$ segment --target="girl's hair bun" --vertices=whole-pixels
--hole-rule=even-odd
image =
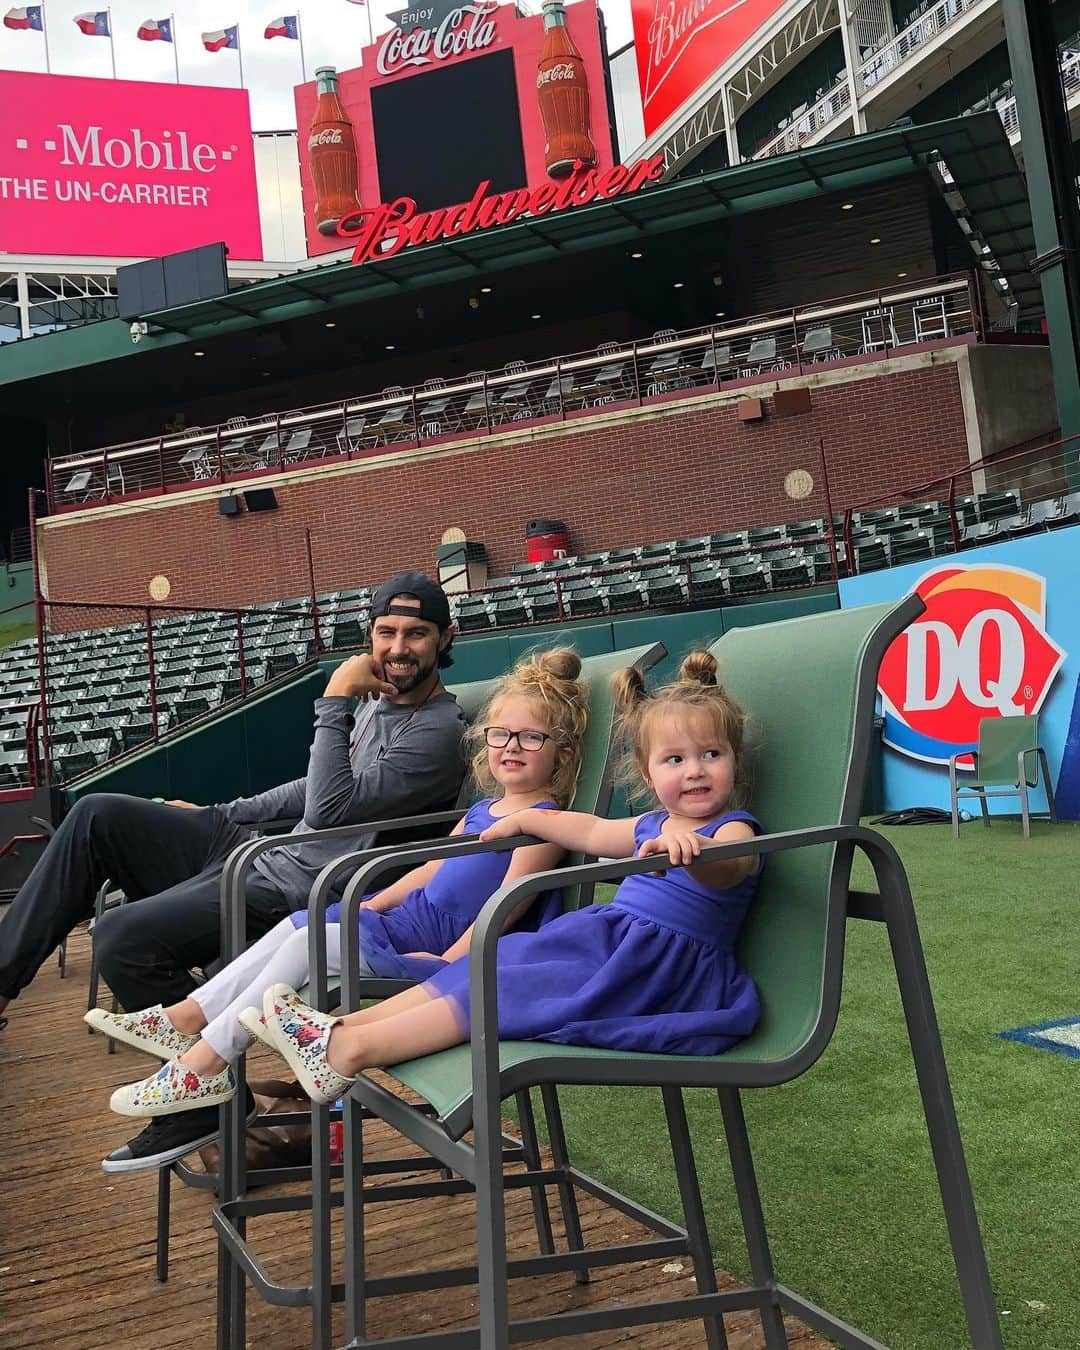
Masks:
[[[533,659],[538,669],[547,675],[559,680],[576,680],[581,672],[581,656],[571,647],[562,647],[536,654]]]
[[[610,683],[617,704],[625,711],[632,709],[645,698],[645,682],[642,673],[634,667],[625,667],[613,673]]]
[[[708,650],[698,649],[689,653],[681,664],[679,672],[679,681],[685,683],[695,683],[703,685],[717,685],[716,673],[719,665],[716,659]]]

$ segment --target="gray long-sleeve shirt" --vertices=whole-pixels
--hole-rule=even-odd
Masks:
[[[363,705],[355,722],[346,697],[324,697],[315,699],[315,729],[306,777],[218,807],[235,824],[302,817],[297,833],[447,809],[455,804],[466,767],[460,743],[466,724],[455,698],[445,691],[419,705],[399,705],[381,698],[375,706]],[[292,910],[305,907],[312,882],[325,863],[347,852],[371,847],[375,834],[361,831],[354,838],[312,842],[302,847],[286,846],[263,853],[253,867],[287,897]]]

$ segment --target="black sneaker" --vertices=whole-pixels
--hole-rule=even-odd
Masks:
[[[219,1134],[220,1119],[218,1107],[205,1107],[152,1119],[140,1133],[105,1157],[100,1165],[107,1174],[152,1171],[171,1164],[217,1139]],[[257,1107],[249,1088],[245,1088],[248,1126],[257,1117]]]

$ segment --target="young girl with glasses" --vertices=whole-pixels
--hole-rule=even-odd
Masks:
[[[261,1003],[265,991],[282,981],[293,987],[306,983],[309,971],[306,912],[289,916],[181,1003],[122,1015],[94,1009],[85,1020],[112,1037],[166,1059],[165,1067],[143,1080],[117,1089],[109,1104],[117,1113],[138,1117],[162,1115],[227,1101],[236,1089],[228,1066],[250,1045],[252,1037],[238,1014]],[[565,648],[526,657],[503,679],[470,734],[473,774],[481,789],[494,793],[472,806],[450,835],[479,834],[524,811],[541,818],[558,813],[572,801],[579,773],[587,707],[578,654]],[[361,975],[422,980],[468,952],[473,922],[485,902],[502,884],[558,865],[564,846],[554,841],[525,848],[431,861],[363,900],[360,909]],[[559,892],[547,892],[518,908],[511,920],[525,928],[536,928],[562,912]],[[327,909],[328,973],[339,974],[341,950],[340,903]]]
[[[585,814],[529,811],[494,822],[481,837],[500,840],[520,831],[593,856],[667,856],[668,870],[626,878],[612,901],[562,915],[534,933],[507,933],[497,945],[497,1003],[499,1038],[543,1040],[620,1050],[686,1054],[718,1054],[752,1032],[761,1014],[756,989],[733,955],[736,938],[757,887],[760,869],[753,854],[698,862],[703,844],[749,842],[762,828],[752,815],[736,806],[745,718],[737,705],[715,681],[716,659],[700,651],[684,661],[679,680],[647,697],[639,673],[627,670],[618,678],[635,772],[659,801],[659,809],[631,819],[609,821]],[[340,1097],[361,1070],[420,1057],[469,1038],[469,973],[467,957],[439,971],[426,982],[373,1008],[340,1019],[312,1010],[287,986],[279,985],[265,993],[261,1026],[254,1010],[246,1015],[258,1034],[282,1053],[313,1100],[328,1102]]]

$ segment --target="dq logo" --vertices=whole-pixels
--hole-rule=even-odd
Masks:
[[[964,755],[960,766],[971,766],[970,752],[977,747],[979,721],[988,716],[1037,713],[1067,653],[1045,631],[1045,578],[1019,568],[995,565],[939,567],[928,573],[913,587],[927,605],[926,613],[889,646],[878,674],[885,716],[884,742],[914,759],[945,764],[954,753]]]

